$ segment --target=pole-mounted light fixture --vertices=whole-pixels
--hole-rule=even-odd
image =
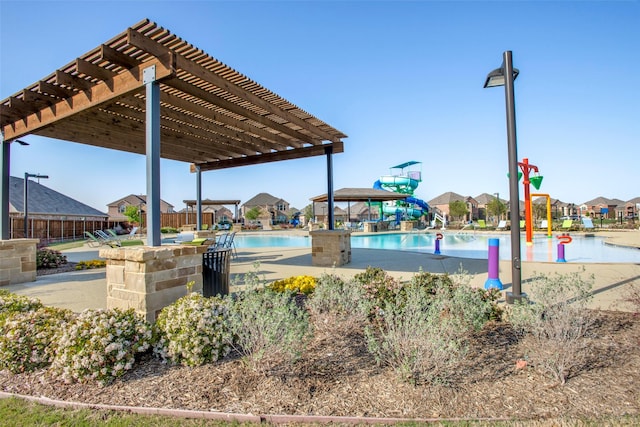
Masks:
[[[29,178],[36,178],[49,179],[49,175],[31,174],[25,172],[24,177],[24,199],[23,203],[24,207],[24,237],[28,239],[28,186]]]
[[[504,51],[503,56],[503,62],[500,68],[494,70],[489,73],[484,84],[484,88],[500,86],[505,86],[505,94],[508,152],[509,180],[510,197],[509,198],[511,230],[511,237],[512,291],[506,293],[506,302],[511,303],[522,298],[521,287],[521,258],[519,218],[518,163],[515,118],[514,81],[520,72],[512,66],[512,51]]]

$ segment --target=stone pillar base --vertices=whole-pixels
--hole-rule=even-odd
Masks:
[[[13,239],[11,240],[0,240],[0,286],[4,286],[8,285],[35,281],[37,276],[36,247],[40,239]]]
[[[203,246],[187,246],[178,245],[157,247],[141,246],[100,249],[99,256],[107,260],[106,272],[107,290],[107,308],[117,308],[126,309],[133,308],[150,322],[154,321],[162,308],[172,303],[188,293],[187,283],[194,282],[192,291],[202,292],[203,285],[202,274],[203,254],[208,248]]]
[[[312,266],[338,267],[351,262],[351,251],[350,232],[346,230],[317,230],[309,233],[312,239]]]
[[[400,230],[403,231],[411,231],[413,230],[415,225],[415,221],[401,221],[400,224]]]
[[[363,223],[363,231],[366,232],[377,232],[377,223],[372,221],[368,221]]]

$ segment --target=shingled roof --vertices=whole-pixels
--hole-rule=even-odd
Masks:
[[[100,211],[34,181],[30,179],[28,187],[28,209],[30,214],[50,215],[58,217],[63,216],[96,217],[106,218],[108,215]],[[24,212],[24,179],[10,176],[9,203],[9,212]]]

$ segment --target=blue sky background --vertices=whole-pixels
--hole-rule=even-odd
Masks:
[[[514,66],[521,71],[515,83],[516,112],[519,160],[527,156],[545,178],[540,191],[566,202],[581,203],[600,196],[625,200],[640,196],[640,7],[639,1],[388,1],[78,1],[0,1],[0,98],[5,98],[34,83],[146,17],[348,135],[344,153],[334,156],[334,187],[369,187],[392,166],[411,160],[422,162],[423,181],[415,194],[426,201],[448,191],[470,196],[499,192],[501,198],[508,198],[506,126],[504,88],[482,89],[487,73],[500,66],[504,50],[513,50]],[[107,204],[129,194],[146,193],[145,157],[28,135],[29,147],[12,145],[11,175],[21,177],[27,172],[51,176],[41,183],[104,212]],[[203,173],[203,198],[247,200],[259,192],[267,192],[301,208],[309,203],[309,198],[326,192],[326,158],[318,157]],[[195,177],[185,162],[161,161],[161,197],[181,210],[184,199],[195,199]]]

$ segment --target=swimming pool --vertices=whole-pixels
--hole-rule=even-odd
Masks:
[[[606,245],[603,238],[595,237],[572,236],[574,240],[565,247],[565,258],[567,262],[591,263],[635,263],[640,262],[640,250]],[[505,234],[445,233],[440,243],[440,254],[454,257],[487,259],[488,255],[488,238],[499,238],[500,260],[511,260],[510,235]],[[355,234],[351,236],[351,248],[359,248],[396,250],[429,253],[434,253],[436,235],[432,233],[386,233],[362,235]],[[263,234],[259,235],[239,234],[235,236],[237,248],[272,247],[311,247],[311,238],[307,236],[271,235]],[[544,236],[535,236],[533,245],[529,246],[521,241],[521,256],[523,261],[544,262],[555,262],[557,258],[557,239]]]

